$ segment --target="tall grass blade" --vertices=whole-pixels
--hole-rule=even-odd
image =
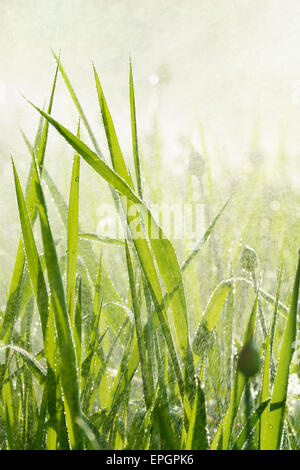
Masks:
[[[132,144],[134,161],[135,171],[137,186],[137,190],[140,198],[142,199],[142,186],[140,166],[139,150],[138,145],[137,130],[136,109],[135,102],[134,85],[133,80],[132,63],[130,58],[130,75],[129,79],[130,95],[130,102],[131,122]]]
[[[78,244],[79,204],[79,185],[80,163],[80,156],[76,154],[74,155],[69,202],[68,220],[67,241],[67,305],[68,311],[71,321],[71,326],[74,323],[75,295],[76,273]],[[80,137],[80,120],[78,123],[77,136]]]
[[[24,249],[22,240],[20,240],[15,261],[13,273],[10,284],[4,319],[0,334],[0,338],[8,339],[10,334],[11,329],[16,319],[19,308],[19,304],[21,296],[21,288],[25,259]],[[48,133],[48,122],[45,121],[37,153],[37,163],[40,169],[43,169]],[[28,184],[28,190],[26,191],[28,195],[27,204],[30,221],[33,222],[35,215],[36,198],[35,193],[35,187],[34,183]],[[58,67],[56,67],[48,108],[48,114],[51,114],[56,84]]]
[[[76,94],[66,73],[57,55],[52,51],[54,57],[57,62],[61,74],[64,80],[65,84],[76,107],[81,119],[85,126],[92,142],[96,151],[101,158],[103,158],[103,156],[96,139],[94,135],[86,117],[81,106]]]
[[[228,450],[234,422],[245,385],[245,376],[238,370],[236,370],[229,406],[223,418],[215,435],[210,448],[213,450],[219,449],[220,445],[223,450]],[[258,301],[258,293],[257,293],[244,337],[243,346],[244,346],[253,338],[256,320]]]
[[[199,382],[197,385],[195,398],[191,416],[185,449],[188,450],[204,450],[208,449],[208,439],[206,427],[206,417],[205,400],[205,396]]]
[[[23,239],[31,281],[33,289],[36,299],[40,315],[41,322],[44,342],[45,342],[47,333],[48,311],[48,294],[42,268],[41,263],[36,246],[32,230],[30,218],[26,206],[18,175],[13,161],[12,161],[18,205],[21,227],[22,229]]]
[[[58,342],[61,358],[61,377],[64,396],[64,405],[68,430],[71,446],[74,449],[79,449],[83,447],[82,431],[75,420],[82,415],[81,414],[79,399],[79,388],[75,349],[72,336],[70,323],[66,306],[64,289],[55,246],[50,225],[44,196],[40,181],[37,166],[36,168],[37,182],[36,184],[37,198],[46,264],[51,294],[51,300],[53,307],[58,338]]]
[[[133,270],[131,258],[129,250],[127,243],[125,246],[127,266],[129,279],[132,302],[135,324],[137,341],[138,345],[139,353],[139,357],[141,368],[145,401],[147,408],[149,408],[151,404],[153,392],[152,385],[153,387],[153,378],[149,376],[149,370],[147,366],[146,353],[144,344],[145,342],[143,334],[143,329],[141,319],[141,315],[140,308],[138,302]]]
[[[290,366],[295,346],[297,326],[297,310],[299,290],[300,280],[300,251],[299,253],[298,265],[295,278],[289,313],[282,342],[277,370],[274,382],[272,397],[268,414],[265,418],[264,426],[261,433],[261,449],[266,450],[276,450],[280,448],[283,428],[286,402],[287,391]]]

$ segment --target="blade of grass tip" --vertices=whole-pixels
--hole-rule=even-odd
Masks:
[[[134,86],[133,79],[132,62],[130,57],[130,76],[129,80],[130,92],[130,103],[131,121],[132,143],[134,162],[138,193],[140,198],[142,199],[142,184],[141,179],[140,162],[138,145],[137,130],[136,110],[135,101]]]
[[[69,91],[70,95],[75,106],[86,128],[92,142],[96,151],[101,158],[103,159],[103,155],[100,149],[96,139],[94,135],[86,117],[84,113],[80,103],[73,88],[69,79],[65,71],[56,54],[55,54],[53,50],[52,53],[55,59],[59,65],[59,69],[64,81],[68,91]]]
[[[101,113],[106,135],[110,153],[111,159],[113,166],[114,170],[124,179],[131,189],[135,189],[134,188],[131,176],[127,169],[119,144],[111,115],[107,105],[105,97],[100,83],[99,78],[94,65],[93,66],[94,74],[95,78],[96,86]]]
[[[141,319],[141,315],[140,308],[138,303],[135,282],[131,258],[128,246],[126,241],[125,248],[127,265],[130,287],[132,303],[134,315],[136,332],[138,346],[139,352],[139,357],[141,368],[144,396],[147,409],[150,407],[152,399],[153,391],[150,387],[154,380],[148,377],[148,372],[144,342],[143,329]]]
[[[128,171],[121,151],[110,112],[107,105],[101,86],[95,67],[93,66],[99,103],[109,148],[113,167],[116,172],[127,184],[133,190],[133,184],[130,173]],[[146,240],[139,239],[134,237],[134,242],[138,256],[143,267],[148,273],[149,280],[158,299],[161,299],[160,287],[152,257]],[[132,206],[130,201],[126,201],[127,205],[125,210],[127,217],[127,224],[130,226],[135,219],[135,216],[129,214]],[[137,203],[143,204],[140,199]],[[130,198],[128,198],[133,202],[137,202]]]
[[[290,366],[295,347],[295,343],[297,327],[297,308],[299,292],[300,278],[300,250],[292,295],[289,313],[282,342],[277,370],[274,382],[272,397],[268,413],[261,437],[261,449],[266,450],[276,450],[280,448],[283,428],[286,401]]]
[[[34,159],[35,170],[37,176],[36,189],[37,199],[45,257],[46,264],[51,295],[51,300],[53,307],[58,338],[58,342],[61,358],[61,370],[62,384],[64,396],[64,404],[67,426],[72,449],[79,449],[83,447],[83,443],[82,432],[75,419],[81,415],[79,396],[79,389],[77,369],[76,356],[66,304],[63,283],[61,276],[57,255],[50,225],[44,196],[40,181],[38,170]]]
[[[100,149],[97,141],[92,131],[87,119],[85,115],[78,99],[67,75],[61,64],[60,65],[60,71],[65,82],[66,86],[75,105],[84,124],[87,130],[91,140],[97,153],[102,160],[105,160],[104,156]],[[110,188],[114,202],[116,207],[118,206],[118,196],[112,188]],[[56,61],[58,61],[56,54],[52,51],[53,54]]]
[[[49,115],[27,100],[29,104],[30,104],[52,124],[56,129],[86,162],[112,186],[121,194],[125,196],[134,203],[138,204],[142,204],[142,202],[122,177],[121,177],[100,158],[83,142],[67,129]]]
[[[48,133],[49,123],[45,120],[41,137],[40,144],[37,150],[37,161],[40,172],[42,172],[43,167],[44,165],[45,151],[48,137]],[[47,112],[50,115],[52,111],[53,102],[57,79],[59,64],[59,60],[61,59],[58,59],[54,80],[52,88],[48,107]]]
[[[0,338],[5,339],[7,341],[9,337],[10,331],[15,321],[17,313],[19,309],[19,305],[21,294],[21,284],[23,275],[25,260],[23,241],[20,240],[18,248],[12,276],[10,284],[4,319],[0,335]],[[47,140],[47,127],[49,125],[45,122],[37,157],[39,167],[42,168],[44,160]],[[27,192],[28,195],[27,204],[30,220],[33,223],[35,210],[35,185],[32,183]],[[57,77],[57,72],[58,68],[56,68],[55,76],[54,77],[48,109],[48,113],[51,113]]]
[[[74,155],[69,201],[68,221],[67,240],[67,305],[69,314],[72,326],[74,322],[75,296],[76,272],[77,263],[78,241],[79,195],[80,155],[76,154]],[[77,135],[80,139],[80,119],[78,122]]]

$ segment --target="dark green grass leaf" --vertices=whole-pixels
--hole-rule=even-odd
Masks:
[[[66,306],[64,290],[55,246],[49,222],[43,191],[41,186],[37,167],[35,167],[36,175],[37,176],[36,189],[37,198],[46,264],[51,294],[51,301],[53,308],[58,338],[58,342],[61,358],[61,365],[62,383],[64,395],[64,404],[69,435],[72,448],[82,448],[83,444],[82,437],[82,433],[76,422],[76,418],[80,417],[81,413],[79,399],[79,388],[75,350],[72,336],[70,323]]]

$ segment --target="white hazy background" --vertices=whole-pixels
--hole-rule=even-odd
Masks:
[[[164,156],[172,163],[180,150],[179,140],[184,136],[195,140],[197,125],[201,122],[215,158],[221,158],[238,173],[247,165],[254,127],[260,130],[260,151],[271,161],[276,159],[280,140],[284,137],[287,155],[291,166],[292,184],[299,186],[300,122],[300,0],[64,0],[0,0],[0,222],[1,240],[11,240],[14,249],[19,231],[10,159],[10,154],[14,156],[18,168],[26,177],[30,160],[18,128],[23,129],[32,141],[38,122],[37,113],[22,99],[21,92],[40,107],[48,98],[55,69],[51,48],[60,53],[62,62],[102,146],[106,149],[100,125],[91,61],[96,65],[122,144],[129,149],[130,139],[128,85],[128,59],[130,54],[133,62],[140,141],[153,129],[153,116],[158,109]],[[75,131],[77,115],[60,77],[52,115]],[[10,262],[9,247],[1,245],[0,250],[0,264]],[[62,148],[62,141],[58,139],[56,144]]]

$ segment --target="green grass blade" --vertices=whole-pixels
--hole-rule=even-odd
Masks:
[[[211,333],[217,322],[232,284],[231,280],[225,280],[220,283],[215,289],[212,294],[209,300],[197,329],[193,343],[193,350],[195,354],[201,355],[205,350]]]
[[[46,119],[45,121],[42,133],[41,138],[37,152],[37,158],[36,156],[37,163],[39,167],[41,173],[44,165],[44,163],[46,146],[48,137],[48,132],[49,124]],[[48,107],[47,112],[50,116],[52,109],[57,79],[59,64],[59,59],[56,68],[54,80],[52,88]]]
[[[149,370],[147,366],[145,346],[144,345],[143,329],[141,319],[141,314],[139,305],[138,301],[133,270],[131,258],[127,242],[125,246],[126,255],[127,267],[129,279],[132,302],[133,309],[135,322],[136,333],[139,352],[139,357],[141,368],[142,377],[144,394],[146,406],[148,408],[150,407],[152,399],[153,391],[151,388],[151,384],[153,384],[153,378],[149,376]]]
[[[248,432],[248,426],[249,426],[251,432],[252,432],[256,424],[262,415],[262,414],[267,407],[271,399],[267,399],[259,405],[259,406],[253,413],[250,417],[248,425],[247,425],[243,428],[238,437],[234,443],[232,447],[233,450],[241,450],[246,443],[247,442]]]
[[[206,242],[209,238],[217,222],[225,210],[232,198],[232,196],[231,195],[217,214],[200,240],[196,245],[189,256],[188,257],[184,262],[181,268],[182,272],[184,272],[188,266],[200,251]]]
[[[68,311],[71,321],[72,326],[74,322],[75,296],[76,272],[77,263],[78,241],[79,194],[80,155],[75,154],[74,156],[69,201],[68,221],[67,240],[67,305]],[[78,124],[77,136],[80,137],[80,120]]]
[[[47,392],[44,388],[41,405],[40,406],[36,432],[32,447],[33,450],[39,450],[43,448],[44,439],[46,432],[47,424],[46,426],[47,410]]]
[[[37,107],[35,108],[44,116],[87,162],[98,173],[110,184],[118,191],[134,203],[144,205],[139,198],[131,189],[123,179],[93,152],[79,139],[73,134]],[[135,246],[141,246],[137,249],[141,263],[147,275],[148,280],[151,285],[156,296],[159,294],[157,306],[159,306],[162,300],[161,290],[152,256],[148,249],[146,240],[138,239],[135,242]],[[165,257],[162,253],[161,244],[156,251],[156,253],[163,255],[158,257],[161,262],[164,262]],[[168,250],[166,255],[174,259],[173,253],[169,245],[165,244]],[[180,333],[185,344],[187,343],[186,332],[186,327],[184,333]],[[174,272],[167,281],[171,282],[174,277]],[[168,343],[168,347],[171,347],[171,338],[169,335]],[[178,279],[178,274],[175,270],[175,279]],[[175,355],[173,351],[173,360],[175,360]],[[177,373],[179,373],[178,367],[176,367]],[[164,273],[166,273],[166,268],[164,268]],[[168,331],[164,327],[164,332]],[[180,382],[183,380],[178,377]],[[182,295],[178,294],[182,299]],[[166,323],[166,318],[163,322]],[[180,318],[180,324],[182,323]],[[178,309],[179,307],[174,307]]]
[[[17,173],[14,164],[13,166],[15,182],[23,239],[31,281],[41,320],[45,355],[47,362],[47,387],[48,411],[50,416],[51,430],[52,435],[57,436],[54,430],[56,426],[55,393],[56,386],[55,369],[55,334],[52,308],[48,312],[48,294],[41,263],[36,246],[28,213]],[[32,181],[36,183],[36,173],[34,172]],[[55,440],[51,443],[50,448],[55,448]],[[49,443],[49,434],[48,436],[48,445]]]
[[[0,348],[2,350],[9,349],[18,353],[22,358],[33,374],[41,385],[43,385],[45,381],[47,372],[46,371],[42,365],[36,360],[34,356],[24,349],[18,346],[14,345],[6,345]]]
[[[19,213],[24,245],[26,253],[29,272],[33,289],[36,299],[40,315],[44,342],[46,341],[48,314],[48,294],[41,264],[33,234],[30,219],[27,210],[18,175],[13,161],[13,167],[16,191],[18,203]]]
[[[59,60],[58,56],[52,51],[53,55],[59,66],[59,69],[62,76],[64,80],[65,84],[76,107],[81,119],[85,126],[92,142],[96,151],[101,158],[103,158],[103,156],[96,139],[89,124],[74,90],[68,77],[62,65]]]
[[[129,185],[131,189],[134,189],[132,180],[130,175],[127,169],[120,147],[116,134],[113,122],[105,99],[99,79],[98,75],[94,66],[93,66],[98,98],[105,130],[109,148],[110,152],[111,159],[113,167],[117,174],[121,176],[124,180]]]
[[[125,241],[121,239],[116,239],[108,237],[100,236],[96,234],[88,233],[79,233],[78,235],[80,239],[82,239],[100,242],[110,244],[121,246],[125,246]],[[127,244],[131,245],[130,243]]]
[[[187,312],[184,292],[181,272],[174,249],[169,240],[163,237],[162,231],[155,222],[150,211],[146,208],[146,219],[149,239],[151,244],[159,270],[168,293],[177,288],[176,292],[171,300],[174,322],[182,356],[185,358],[189,346],[188,340]],[[94,72],[99,102],[113,166],[115,170],[126,182],[133,190],[133,183],[130,175],[127,169],[116,134],[114,126],[100,83],[95,67]],[[139,255],[142,256],[141,252],[148,251],[145,242],[141,248],[135,240],[134,242]],[[131,208],[129,204],[127,215]],[[150,276],[150,283],[153,276]],[[130,224],[130,218],[128,220]]]
[[[265,424],[261,436],[261,449],[266,450],[276,450],[280,448],[284,419],[287,391],[290,366],[295,345],[297,326],[297,310],[300,279],[300,252],[290,307],[289,313],[282,342],[277,370],[274,383],[272,397],[268,414],[265,418]]]
[[[77,362],[78,366],[78,377],[79,385],[81,382],[81,367],[82,345],[82,294],[81,279],[79,279],[78,294],[77,302],[75,310],[74,333],[74,341],[76,353]]]
[[[269,397],[270,393],[270,381],[272,369],[271,367],[272,345],[274,337],[278,307],[279,299],[280,286],[281,286],[282,273],[281,271],[278,283],[276,298],[272,322],[269,334],[266,341],[266,350],[264,364],[263,377],[263,381],[261,395],[261,402],[263,402]],[[268,418],[269,410],[267,409],[263,411],[260,420],[260,447],[261,445],[261,437],[264,433],[268,425]]]
[[[208,449],[208,439],[206,427],[206,417],[205,400],[205,396],[199,382],[197,385],[193,408],[191,418],[189,423],[189,427],[185,449],[188,450],[204,450]]]
[[[234,422],[238,409],[243,391],[245,386],[245,378],[243,374],[237,370],[235,374],[229,406],[223,418],[215,435],[210,448],[213,450],[217,450],[221,446],[223,450],[227,450],[229,447],[230,440]],[[244,336],[243,346],[245,346],[253,336],[256,320],[258,301],[258,293],[257,293]]]
[[[109,446],[108,445],[105,441],[100,434],[97,429],[89,419],[88,417],[83,414],[82,417],[77,419],[77,422],[84,434],[87,441],[88,446],[87,444],[88,449],[93,450],[109,450]]]
[[[131,122],[132,144],[134,161],[135,171],[137,186],[138,193],[140,198],[142,199],[142,185],[141,178],[140,163],[138,143],[137,132],[136,108],[135,103],[134,85],[133,80],[132,63],[130,58],[130,75],[129,79],[130,95],[130,102]]]
[[[154,339],[155,345],[155,352],[157,360],[158,368],[158,375],[159,393],[157,407],[155,411],[155,415],[158,419],[160,432],[160,436],[163,443],[165,442],[167,446],[167,449],[179,449],[179,440],[175,432],[171,419],[168,400],[166,382],[165,384],[164,368],[163,364],[162,355],[159,347],[157,334]]]
[[[62,384],[64,395],[64,405],[69,436],[72,448],[79,449],[83,447],[82,433],[76,421],[77,417],[80,417],[81,413],[79,399],[79,390],[76,357],[68,314],[66,306],[64,290],[55,246],[49,222],[45,200],[38,173],[38,169],[36,167],[37,182],[36,184],[37,198],[46,264],[51,294],[51,300],[53,307],[58,338],[58,342],[61,358],[61,366]]]
[[[68,210],[67,205],[57,187],[48,172],[44,167],[43,175],[52,197],[66,229],[68,226]],[[88,239],[80,238],[79,235],[78,246],[79,254],[84,262],[92,279],[96,278],[97,272],[97,258],[91,245],[88,241]],[[102,285],[105,301],[113,301],[120,302],[121,299],[106,272],[104,268],[102,268]],[[77,228],[81,231],[80,224]],[[120,325],[116,325],[118,330]]]
[[[140,199],[123,179],[102,160],[85,144],[78,138],[49,115],[31,103],[29,103],[48,120],[65,139],[86,162],[112,186],[121,194],[129,198],[133,203],[142,204]]]
[[[8,339],[12,327],[15,321],[19,309],[19,305],[21,297],[21,285],[23,274],[25,259],[24,249],[22,240],[20,240],[18,248],[12,276],[10,284],[4,319],[1,331],[0,338]],[[45,121],[37,156],[37,161],[39,168],[43,167],[44,162],[48,131],[48,123]],[[26,192],[28,195],[27,204],[30,220],[32,223],[34,219],[36,199],[35,196],[35,185],[31,182]],[[53,102],[57,78],[57,73],[58,67],[56,70],[53,82],[48,108],[48,114],[51,113]]]

